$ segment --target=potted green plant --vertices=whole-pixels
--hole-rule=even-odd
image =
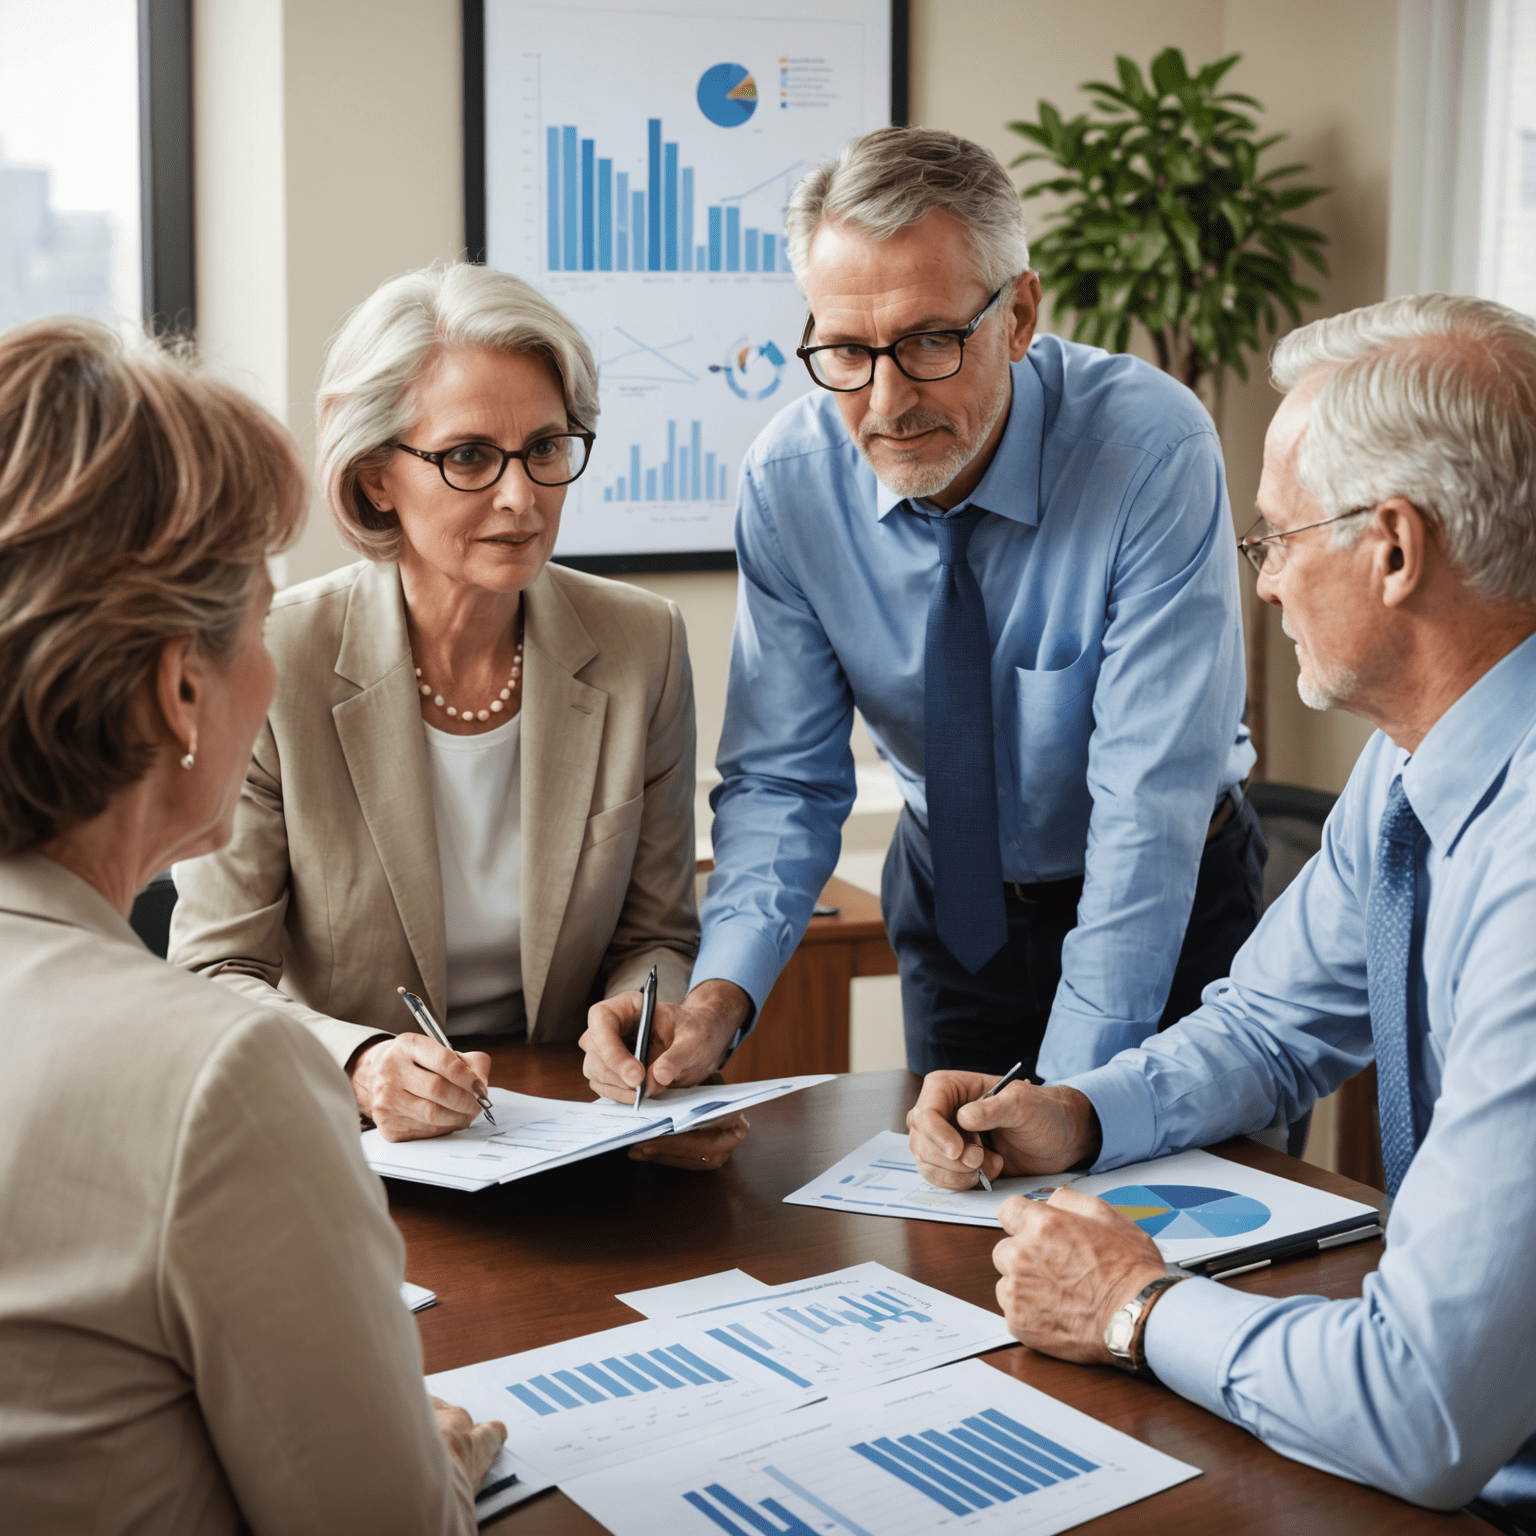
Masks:
[[[1329,189],[1278,184],[1308,169],[1296,163],[1261,171],[1260,157],[1286,135],[1255,136],[1258,124],[1241,108],[1263,109],[1253,97],[1218,88],[1241,54],[1231,54],[1190,74],[1180,49],[1166,48],[1151,62],[1149,86],[1134,60],[1117,56],[1119,86],[1097,81],[1083,84],[1098,114],[1064,118],[1055,106],[1040,101],[1038,122],[1014,121],[1008,127],[1040,147],[1011,162],[1054,161],[1057,173],[1022,189],[1025,200],[1050,192],[1068,199],[1048,231],[1032,242],[1034,265],[1057,310],[1075,311],[1074,339],[1124,352],[1138,323],[1146,330],[1159,366],[1201,394],[1219,419],[1225,369],[1248,378],[1244,352],[1261,350],[1260,326],[1274,336],[1278,306],[1299,324],[1301,302],[1318,302],[1319,294],[1296,279],[1296,259],[1326,274],[1325,235],[1287,217]]]
[[[1049,193],[1068,199],[1048,231],[1031,243],[1034,265],[1057,312],[1075,312],[1074,339],[1125,352],[1138,324],[1146,331],[1159,366],[1199,393],[1220,427],[1227,368],[1248,379],[1245,352],[1259,352],[1277,330],[1277,306],[1299,325],[1301,303],[1320,300],[1297,276],[1297,259],[1325,275],[1324,234],[1287,217],[1330,189],[1283,183],[1308,169],[1299,163],[1261,170],[1260,158],[1286,135],[1257,136],[1257,123],[1244,109],[1264,110],[1254,97],[1218,88],[1241,54],[1227,55],[1190,74],[1181,50],[1167,47],[1152,62],[1150,87],[1134,60],[1117,56],[1118,86],[1098,81],[1083,84],[1097,114],[1068,118],[1042,100],[1038,122],[1013,121],[1008,127],[1039,147],[1011,162],[1053,161],[1056,173],[1021,190],[1025,200]],[[1254,777],[1265,777],[1267,752],[1266,634],[1261,605],[1254,605],[1248,636],[1248,719],[1258,757]]]

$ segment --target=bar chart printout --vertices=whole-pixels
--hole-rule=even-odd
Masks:
[[[1198,1476],[1198,1472],[978,1362],[967,1362],[894,1384],[836,1398],[771,1424],[741,1427],[622,1471],[582,1477],[563,1485],[567,1494],[618,1536],[719,1536],[916,1536],[949,1529],[961,1518],[967,1531],[1055,1533]]]
[[[587,1471],[630,1461],[736,1423],[760,1422],[813,1400],[817,1394],[675,1322],[657,1321],[627,1325],[429,1377],[429,1391],[465,1407],[477,1420],[498,1419],[508,1426],[508,1442],[519,1459],[545,1478],[558,1482]]]
[[[773,1289],[770,1293],[680,1316],[679,1322],[698,1326],[718,1348],[801,1387],[843,1392],[902,1377],[1013,1342],[997,1314],[919,1284],[879,1264],[871,1263]]]

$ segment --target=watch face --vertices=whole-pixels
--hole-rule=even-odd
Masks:
[[[1107,1347],[1115,1354],[1128,1355],[1131,1342],[1134,1335],[1136,1320],[1128,1308],[1122,1308],[1113,1315],[1105,1333]]]

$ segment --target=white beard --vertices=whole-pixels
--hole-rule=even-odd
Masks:
[[[1325,711],[1338,707],[1344,707],[1357,692],[1359,684],[1358,675],[1349,668],[1339,667],[1325,673],[1320,672],[1316,681],[1309,681],[1305,672],[1300,672],[1297,681],[1298,694],[1306,706],[1317,711]],[[1289,638],[1296,639],[1286,616],[1282,612],[1282,631]]]
[[[973,438],[960,441],[953,422],[946,418],[918,410],[909,411],[893,421],[871,417],[862,424],[855,443],[883,486],[894,495],[906,498],[927,498],[940,494],[972,463],[1010,401],[1011,375],[1005,367],[999,378],[998,387]],[[952,444],[936,459],[889,466],[882,470],[871,459],[866,442],[873,436],[903,435],[926,428],[949,432]]]

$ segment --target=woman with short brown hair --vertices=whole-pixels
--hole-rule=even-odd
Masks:
[[[0,1509],[16,1531],[474,1531],[472,1489],[494,1455],[501,1433],[444,1407],[433,1424],[415,1328],[399,1297],[404,1254],[378,1182],[364,1166],[346,1082],[301,1025],[149,956],[125,921],[137,889],[173,859],[216,849],[228,838],[250,751],[273,691],[273,667],[261,637],[271,590],[263,557],[291,540],[303,517],[305,483],[288,436],[253,403],[156,350],[129,351],[102,326],[54,320],[0,335],[0,1054],[0,1234]]]

